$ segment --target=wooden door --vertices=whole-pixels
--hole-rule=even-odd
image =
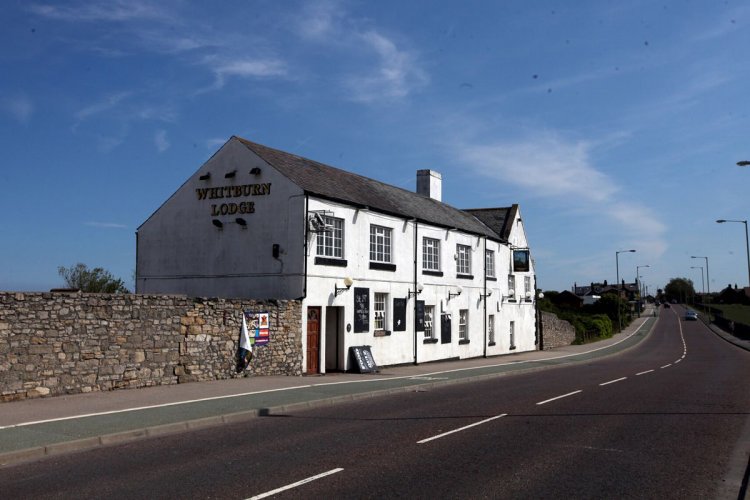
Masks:
[[[319,357],[320,335],[320,325],[321,307],[308,307],[307,320],[307,347],[306,351],[307,365],[306,374],[319,374]]]

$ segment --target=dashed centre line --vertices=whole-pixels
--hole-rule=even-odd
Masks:
[[[650,369],[636,374],[636,376],[638,376],[650,373],[655,371],[654,369]]]
[[[507,416],[507,414],[501,414],[496,416],[488,418],[478,422],[459,428],[428,438],[422,440],[417,442],[417,444],[421,444],[447,436],[485,423]]]
[[[668,368],[669,367],[673,365],[671,363],[660,367],[662,369]]]
[[[541,405],[560,399],[573,395],[577,394],[582,392],[582,390],[578,390],[546,400],[545,401],[537,402],[536,405]]]
[[[272,496],[284,491],[292,489],[302,485],[327,476],[340,472],[344,470],[343,468],[337,468],[302,480],[264,493],[250,497],[250,500],[260,499]]]
[[[627,377],[623,377],[616,379],[608,381],[608,382],[601,383],[598,385],[603,386],[604,386],[618,382],[622,381],[627,379]]]

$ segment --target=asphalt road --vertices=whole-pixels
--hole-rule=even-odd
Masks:
[[[683,322],[675,309],[664,311],[652,335],[635,347],[615,356],[476,382],[424,389],[310,410],[271,415],[246,422],[72,454],[0,469],[0,491],[4,498],[246,498],[286,488],[275,495],[284,498],[737,498],[750,451],[750,353],[720,340],[700,322]]]

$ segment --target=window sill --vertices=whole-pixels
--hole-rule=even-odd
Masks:
[[[422,271],[422,275],[432,276],[439,277],[443,277],[443,272],[439,271],[423,270]]]
[[[516,346],[512,346],[508,349],[510,350],[513,351],[511,350],[516,350]]]
[[[423,341],[423,344],[436,344],[438,343],[438,339],[436,338],[432,338],[428,339],[424,339]]]
[[[489,347],[496,346],[496,342],[492,342],[488,343],[488,345]]]
[[[315,265],[333,266],[338,267],[347,267],[348,263],[347,260],[343,259],[323,257],[315,257]]]
[[[497,282],[497,278],[492,276],[486,276],[486,280],[489,281]]]
[[[470,343],[470,340],[468,339],[464,339],[459,341],[459,345],[465,345]]]
[[[507,303],[508,302],[511,303],[515,303],[518,302],[514,299],[508,299]]]
[[[373,335],[375,336],[373,337],[379,337],[390,336],[391,334],[391,332],[390,331],[380,330],[375,330]]]
[[[395,272],[397,268],[395,264],[384,263],[374,262],[370,262],[369,265],[369,269],[374,270],[379,270],[386,271]]]
[[[469,274],[457,274],[457,279],[461,279],[472,280],[474,279],[474,276]]]

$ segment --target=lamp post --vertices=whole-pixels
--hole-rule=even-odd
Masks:
[[[748,166],[750,165],[750,161],[739,161],[738,160],[737,165],[741,167]]]
[[[641,304],[643,299],[643,295],[640,278],[640,271],[639,273],[640,268],[647,268],[651,266],[649,265],[639,265],[641,266],[636,266],[636,283],[638,290],[639,295],[639,299],[638,308],[639,316],[640,318]]]
[[[705,265],[706,271],[706,287],[707,293],[706,298],[709,305],[708,308],[708,313],[709,323],[711,320],[710,297],[710,278],[708,260],[708,256],[691,256],[691,258],[696,259],[701,259],[699,258],[705,259],[706,267]]]
[[[750,244],[748,238],[748,225],[747,220],[732,220],[720,219],[715,222],[719,223],[732,222],[743,223],[745,226],[746,246],[746,250],[748,269],[748,286],[750,286]]]
[[[621,322],[620,305],[619,301],[620,297],[620,287],[621,287],[619,275],[619,253],[632,253],[637,251],[633,249],[628,250],[616,251],[616,269],[618,297],[617,309],[618,325],[618,332],[621,332],[621,326],[622,328]]]

